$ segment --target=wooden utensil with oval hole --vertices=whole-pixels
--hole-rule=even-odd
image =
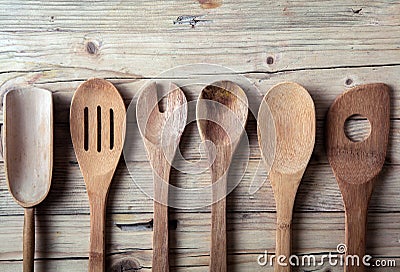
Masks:
[[[276,245],[276,260],[280,256],[284,256],[280,262],[287,265],[280,265],[276,262],[274,271],[292,271],[287,259],[291,256],[291,229],[293,208],[298,187],[310,159],[315,143],[316,125],[315,110],[313,101],[306,89],[295,83],[281,83],[271,88],[264,98],[259,109],[258,120],[258,133],[259,143],[263,158],[270,170],[269,177],[273,190],[276,204],[277,216]],[[271,127],[267,126],[269,124],[275,124]]]
[[[384,84],[368,84],[352,88],[337,98],[328,111],[326,122],[326,146],[328,158],[342,194],[345,210],[345,237],[347,248],[346,255],[358,255],[361,265],[347,265],[344,270],[348,272],[360,272],[365,270],[362,260],[365,254],[366,244],[366,232],[368,204],[370,199],[376,178],[383,166],[385,160],[388,142],[390,123],[390,88]],[[364,116],[369,120],[371,127],[370,135],[364,141],[354,142],[347,138],[344,131],[344,125],[347,119],[356,114]]]
[[[70,116],[70,130],[73,144],[77,159],[85,182],[90,204],[90,219],[91,223],[90,238],[89,272],[98,272],[105,271],[105,221],[107,197],[112,178],[120,158],[123,146],[125,133],[125,105],[117,89],[108,81],[101,79],[90,79],[79,86],[74,95],[71,103]]]
[[[248,100],[246,94],[239,86],[232,82],[228,81],[221,81],[211,84],[203,89],[198,99],[196,111],[196,116],[199,132],[202,140],[205,144],[208,160],[211,165],[212,201],[211,237],[210,266],[210,271],[215,272],[222,272],[227,271],[226,225],[226,205],[227,183],[228,171],[236,148],[245,129],[248,113]]]
[[[157,272],[169,272],[168,215],[168,192],[170,169],[183,132],[186,125],[187,115],[187,103],[185,95],[179,87],[171,83],[169,91],[162,97],[166,103],[165,111],[161,112],[159,106],[157,95],[157,86],[155,82],[146,87],[141,93],[137,102],[136,113],[138,126],[143,139],[149,160],[153,170],[154,206],[153,241],[153,254],[152,271]]]
[[[34,272],[35,232],[35,228],[34,207],[43,201],[49,192],[51,183],[53,159],[53,110],[52,93],[46,90],[34,88],[28,88],[21,90],[14,90],[7,93],[4,99],[4,129],[3,140],[5,169],[8,188],[16,202],[20,205],[25,208],[24,228],[23,237],[23,272]]]

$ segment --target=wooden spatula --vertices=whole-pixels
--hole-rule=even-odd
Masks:
[[[346,220],[345,229],[345,237],[347,248],[347,255],[359,255],[360,266],[350,264],[344,267],[346,272],[360,272],[365,270],[361,260],[365,256],[367,213],[368,205],[372,192],[375,179],[383,167],[385,159],[388,141],[390,122],[390,88],[384,84],[368,84],[353,88],[338,97],[329,109],[326,122],[326,145],[328,158],[340,188],[344,203]],[[371,127],[371,132],[368,138],[361,142],[353,142],[345,135],[344,128],[345,120],[354,115],[362,115],[369,120]]]
[[[79,165],[85,181],[90,203],[90,219],[91,223],[90,240],[89,272],[98,272],[105,271],[105,221],[107,197],[110,185],[122,151],[125,133],[125,105],[118,91],[110,82],[100,79],[90,79],[79,86],[74,95],[72,100],[70,112],[70,130],[73,144]]]

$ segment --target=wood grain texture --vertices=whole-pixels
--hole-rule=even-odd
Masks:
[[[384,84],[369,84],[352,88],[337,98],[330,108],[326,119],[326,145],[328,158],[336,177],[343,198],[346,216],[346,235],[347,255],[365,256],[365,246],[368,204],[374,187],[375,180],[382,168],[385,160],[388,141],[390,122],[390,88]],[[352,141],[344,134],[344,124],[347,119],[356,114],[366,117],[371,125],[371,132],[365,140],[357,142]],[[353,265],[347,264],[344,270],[350,272],[365,271],[364,265]]]
[[[33,272],[34,270],[35,243],[35,219],[34,210],[36,210],[33,207],[29,208],[25,208],[24,211],[25,215],[24,216],[23,241],[23,271],[26,272]]]
[[[168,210],[169,204],[168,200],[169,180],[171,165],[180,141],[180,139],[186,124],[187,114],[187,102],[183,91],[178,87],[171,83],[166,94],[157,97],[157,86],[155,82],[143,89],[137,102],[136,112],[138,127],[142,136],[147,153],[153,172],[153,189],[154,209],[153,232],[153,260],[152,271],[157,272],[169,272],[169,247]],[[163,111],[159,108],[162,98],[166,105]]]
[[[43,242],[37,244],[37,258],[46,260],[48,267],[55,265],[61,259],[65,261],[70,260],[71,265],[74,261],[85,260],[76,267],[78,271],[87,270],[89,232],[81,231],[90,227],[89,215],[61,215],[51,216],[44,214],[37,214],[37,239]],[[242,271],[247,266],[252,268],[256,271],[262,271],[269,268],[257,265],[257,257],[266,250],[273,255],[275,246],[275,230],[276,214],[263,212],[257,213],[228,213],[227,218],[228,255],[229,267],[235,271]],[[210,224],[211,215],[207,213],[197,213],[195,217],[190,213],[183,213],[174,210],[170,215],[170,220],[176,222],[176,227],[169,232],[173,242],[170,258],[171,270],[183,270],[195,265],[199,271],[207,271],[209,262]],[[107,256],[108,264],[125,257],[135,259],[146,269],[150,269],[152,260],[152,229],[145,226],[152,219],[153,213],[131,214],[111,214],[107,219],[107,231],[108,251],[114,253]],[[312,253],[318,256],[328,252],[336,253],[336,246],[344,241],[344,212],[335,213],[294,213],[293,222],[294,239],[293,244],[293,253],[302,254]],[[397,227],[400,222],[390,214],[375,214],[370,214],[368,225],[368,231],[371,237],[367,242],[367,253],[377,257],[386,256],[386,260],[398,253],[398,231]],[[2,235],[3,242],[11,244],[8,248],[0,247],[1,264],[22,259],[22,244],[11,242],[21,235],[20,229],[14,229],[17,224],[21,225],[23,220],[22,216],[8,216],[0,223],[3,230]],[[327,264],[323,268],[338,269]],[[39,266],[46,267],[46,263]]]
[[[128,105],[143,85],[157,79],[158,74],[175,66],[203,62],[223,65],[248,78],[260,92],[247,93],[250,104],[257,110],[266,91],[278,83],[286,81],[298,82],[309,91],[315,102],[317,121],[316,147],[297,194],[293,223],[294,235],[293,252],[323,253],[335,250],[337,244],[344,241],[344,216],[341,195],[324,150],[324,119],[330,105],[346,89],[365,83],[383,82],[391,86],[391,128],[387,158],[369,205],[367,252],[387,260],[396,255],[399,266],[398,224],[400,201],[400,184],[398,180],[400,153],[397,147],[400,142],[400,87],[398,77],[400,73],[400,56],[399,3],[395,1],[276,1],[272,2],[224,0],[219,8],[204,10],[198,1],[149,1],[99,1],[95,3],[78,1],[16,1],[0,0],[0,93],[24,83],[53,91],[54,100],[55,140],[54,175],[51,192],[37,211],[37,250],[36,271],[87,271],[90,222],[88,200],[84,184],[71,144],[69,130],[69,108],[73,92],[83,82],[91,77],[105,78],[115,85]],[[242,183],[227,197],[228,251],[229,271],[274,271],[269,267],[261,267],[256,264],[257,257],[266,249],[274,252],[275,205],[271,186],[267,181],[257,193],[249,194],[254,175],[262,162],[257,140],[255,120],[250,118],[246,129],[250,143],[250,161]],[[107,211],[107,256],[109,262],[118,264],[121,256],[138,259],[143,271],[151,271],[152,251],[152,233],[147,224],[153,217],[153,201],[134,184],[124,164],[120,162],[110,189]],[[171,271],[208,271],[211,217],[209,207],[194,211],[174,209],[169,221],[177,219],[177,230],[170,232],[171,240],[178,242],[171,247]],[[15,240],[22,241],[23,212],[8,193],[4,173],[0,171],[0,260],[0,271],[17,271],[21,268],[22,245]],[[150,190],[153,178],[140,135],[136,133],[132,151],[136,154],[133,169],[141,178],[141,185]],[[201,140],[194,124],[186,128],[179,147],[188,162],[204,162],[204,152],[197,150]],[[209,185],[210,175],[208,170],[194,176],[192,166],[177,162],[179,166],[185,165],[185,174],[171,170],[170,183],[187,188]],[[172,23],[181,15],[205,15],[206,23],[198,23],[194,26]],[[343,271],[342,267],[323,266],[296,270]],[[182,87],[188,101],[196,100],[199,93],[189,88]],[[121,231],[114,223],[134,224],[132,231]],[[170,79],[180,87],[189,80],[176,75]],[[398,271],[398,268],[371,268],[370,271]],[[191,203],[190,196],[179,196],[181,202]],[[256,174],[262,181],[266,179],[266,172],[260,171]],[[216,82],[232,75],[215,75]],[[211,71],[196,71],[204,78]],[[361,131],[363,126],[355,124],[352,130]],[[136,231],[136,223],[145,231]],[[5,168],[0,161],[0,170]]]
[[[21,89],[15,89],[10,91],[5,95],[4,102],[4,114],[5,118],[3,138],[2,141],[4,148],[4,166],[8,188],[10,193],[16,202],[24,208],[23,249],[23,272],[34,272],[35,240],[35,220],[34,207],[43,201],[49,193],[52,178],[53,156],[53,106],[52,93],[46,90],[28,87]]]
[[[228,81],[221,81],[205,87],[201,92],[196,104],[196,120],[200,135],[205,146],[208,161],[210,165],[212,190],[211,219],[211,238],[210,261],[209,270],[215,272],[227,272],[226,207],[226,198],[228,190],[228,173],[232,160],[233,155],[240,141],[242,135],[244,131],[248,116],[248,100],[245,92],[235,83]]]
[[[314,148],[315,141],[316,123],[314,103],[308,92],[301,86],[295,83],[288,82],[275,85],[266,95],[260,107],[258,118],[258,139],[262,156],[269,170],[269,178],[274,193],[274,197],[276,204],[277,220],[276,229],[276,256],[283,256],[283,261],[275,262],[275,271],[282,272],[291,272],[291,266],[289,260],[291,253],[292,239],[291,235],[292,215],[297,191],[304,173],[309,161]]]
[[[105,80],[99,79],[90,79],[81,85],[75,93],[71,103],[70,124],[71,137],[77,159],[85,182],[89,200],[91,224],[90,229],[90,239],[89,272],[95,272],[105,271],[105,228],[106,206],[109,189],[113,176],[121,155],[124,141],[125,131],[125,106],[117,90],[112,84]]]

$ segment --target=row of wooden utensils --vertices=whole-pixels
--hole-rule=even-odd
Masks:
[[[365,236],[368,204],[376,177],[383,166],[386,154],[390,123],[390,94],[388,85],[378,83],[358,86],[339,96],[331,106],[326,119],[326,146],[327,154],[342,193],[346,215],[346,234],[347,254],[363,256],[365,252]],[[89,272],[100,272],[105,270],[105,222],[107,197],[112,178],[122,152],[125,137],[126,113],[124,102],[116,88],[108,81],[101,79],[90,79],[79,86],[73,97],[70,109],[70,130],[75,153],[86,184],[90,205],[90,241]],[[258,129],[259,143],[274,193],[277,211],[276,242],[276,255],[290,256],[292,211],[297,190],[314,148],[316,124],[314,103],[306,89],[295,83],[281,83],[271,88],[262,101],[258,114]],[[35,232],[34,209],[48,194],[52,177],[53,135],[53,109],[52,94],[48,90],[12,90],[6,94],[4,100],[4,128],[3,139],[6,177],[9,189],[15,200],[25,209],[23,259],[24,272],[34,271]],[[203,142],[212,142],[206,150],[210,163],[211,181],[214,186],[212,192],[212,211],[210,271],[227,271],[226,216],[227,173],[240,138],[245,129],[248,112],[248,102],[246,94],[238,85],[229,81],[220,81],[205,87],[198,98],[196,111],[198,128]],[[153,271],[162,272],[169,271],[168,250],[168,183],[171,164],[186,124],[188,109],[184,92],[172,83],[165,97],[167,107],[159,111],[156,83],[151,83],[141,93],[136,104],[136,119],[154,175]],[[344,133],[344,124],[348,118],[356,114],[364,115],[371,123],[371,132],[367,139],[357,143],[351,140]],[[290,266],[276,265],[274,271],[290,271]],[[349,267],[345,271],[363,271],[363,267]]]

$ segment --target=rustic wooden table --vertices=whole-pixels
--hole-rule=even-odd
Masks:
[[[390,143],[387,159],[370,204],[367,253],[383,260],[397,260],[397,268],[373,268],[369,271],[400,271],[400,122],[400,2],[387,0],[377,1],[241,1],[225,0],[218,8],[204,9],[197,0],[139,1],[12,1],[0,0],[0,88],[2,96],[7,90],[26,84],[50,90],[54,93],[55,117],[53,184],[48,197],[37,209],[36,271],[86,271],[88,262],[89,222],[89,208],[86,190],[72,147],[68,124],[69,107],[72,95],[79,84],[91,77],[107,78],[117,86],[128,105],[144,83],[170,68],[197,63],[212,63],[231,68],[235,73],[217,75],[222,80],[237,73],[249,79],[260,92],[247,94],[256,108],[266,90],[280,81],[296,81],[309,90],[315,102],[318,122],[316,146],[309,166],[299,189],[294,216],[293,253],[313,254],[319,258],[329,252],[335,253],[337,245],[344,241],[344,216],[341,196],[325,154],[323,130],[325,114],[336,96],[349,88],[363,83],[384,82],[392,87],[392,103]],[[247,131],[250,147],[249,164],[241,183],[228,197],[228,237],[229,271],[272,271],[272,267],[260,267],[256,259],[267,250],[273,254],[275,243],[275,207],[271,187],[267,181],[255,194],[248,193],[253,178],[266,179],[266,173],[260,168],[256,174],[260,161],[255,120],[252,116],[248,122]],[[135,265],[142,271],[150,271],[152,254],[152,200],[138,188],[131,178],[122,159],[110,190],[107,214],[107,262],[114,271],[126,271]],[[194,210],[171,209],[170,260],[172,271],[208,271],[210,236],[210,209],[205,207]],[[1,160],[0,203],[0,271],[22,271],[22,239],[23,209],[16,204],[8,192]],[[193,162],[201,158],[198,148],[200,140],[196,125],[190,123],[183,135],[181,150],[186,160]],[[196,175],[172,170],[171,183],[186,188],[208,185],[210,179],[208,170]],[[136,175],[151,187],[151,176],[147,170],[148,164],[143,148],[135,148],[137,160],[132,162]],[[342,267],[332,267],[327,263],[313,268],[299,267],[298,271],[343,271]],[[173,23],[180,15],[207,15],[190,21],[185,19]],[[197,93],[186,90],[188,100],[196,100]],[[355,123],[353,130],[360,133],[364,125]],[[132,140],[140,147],[141,139],[138,134]],[[177,74],[170,79],[178,83],[182,78]],[[199,79],[208,72],[198,71]]]

